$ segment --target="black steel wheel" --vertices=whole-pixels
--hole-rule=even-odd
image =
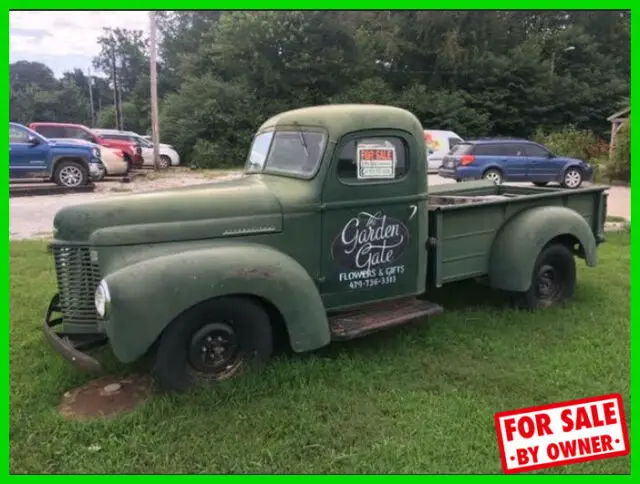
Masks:
[[[187,390],[199,381],[219,381],[234,377],[250,367],[261,366],[269,359],[273,351],[273,335],[269,317],[262,307],[251,299],[235,297],[226,297],[208,301],[191,308],[171,323],[162,334],[158,342],[153,374],[161,390],[182,392]]]
[[[518,307],[532,310],[559,305],[573,296],[576,280],[576,272],[575,259],[570,249],[561,244],[552,244],[543,249],[537,259],[532,275],[531,286],[527,292],[516,294],[515,302]]]

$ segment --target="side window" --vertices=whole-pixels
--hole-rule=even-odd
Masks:
[[[408,171],[408,147],[402,138],[390,136],[359,138],[346,143],[339,154],[337,168],[337,174],[340,181],[347,183],[362,183],[397,180],[403,177]]]
[[[525,152],[525,146],[521,144],[511,143],[507,143],[503,145],[504,155],[507,156],[527,156]]]
[[[80,128],[72,127],[66,127],[67,138],[80,139],[93,142],[95,138],[91,134],[84,130]]]
[[[540,146],[533,144],[524,145],[526,156],[544,158],[548,156],[549,152],[545,149]]]
[[[461,143],[462,141],[461,139],[453,137],[449,137],[451,138],[448,138],[449,148],[450,150],[454,148],[457,144]]]
[[[10,143],[27,143],[28,141],[29,135],[27,131],[14,126],[9,125],[9,139]]]
[[[474,149],[473,154],[477,156],[498,156],[503,155],[503,151],[500,149],[500,145],[494,144],[477,144]]]
[[[47,138],[65,138],[65,132],[63,127],[57,126],[49,126],[46,125],[42,126],[36,126],[35,130],[42,135]]]

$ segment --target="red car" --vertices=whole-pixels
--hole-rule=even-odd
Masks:
[[[105,147],[119,149],[123,151],[130,168],[141,168],[143,165],[142,148],[140,144],[124,140],[108,139],[102,137],[95,133],[89,128],[83,125],[66,123],[46,122],[33,122],[29,124],[29,128],[48,138],[82,139]]]

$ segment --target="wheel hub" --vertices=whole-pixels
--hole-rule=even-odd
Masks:
[[[225,370],[231,365],[238,355],[239,351],[237,335],[231,326],[225,323],[209,323],[200,328],[192,337],[189,348],[189,360],[191,364],[196,370],[209,373]]]
[[[546,302],[552,302],[557,296],[560,286],[555,269],[551,266],[545,265],[539,270],[536,282],[538,300]]]

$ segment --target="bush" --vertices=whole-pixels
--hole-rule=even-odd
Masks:
[[[240,168],[243,164],[244,158],[238,156],[237,149],[218,143],[199,138],[193,146],[190,165],[192,168],[211,169]]]
[[[616,137],[612,156],[608,164],[607,174],[611,180],[616,180],[630,182],[631,178],[630,124],[630,118],[621,127]]]

